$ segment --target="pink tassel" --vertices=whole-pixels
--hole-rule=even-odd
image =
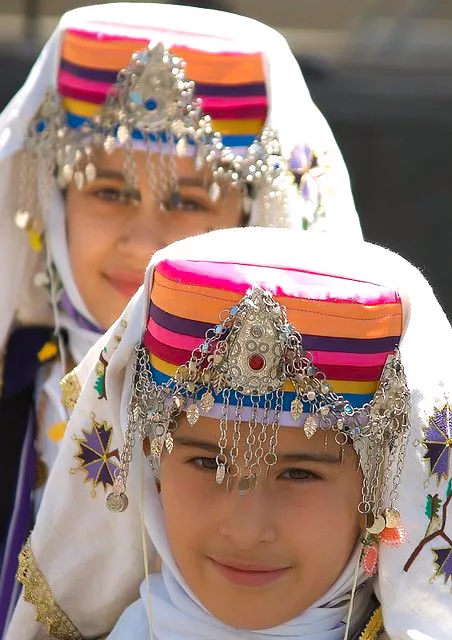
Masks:
[[[378,566],[378,544],[371,544],[364,547],[362,553],[362,563],[363,569],[366,575],[370,577],[376,574]]]

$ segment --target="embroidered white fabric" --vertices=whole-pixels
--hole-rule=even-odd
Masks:
[[[155,255],[148,270],[143,288],[135,295],[122,317],[89,353],[78,369],[79,380],[86,383],[71,419],[48,484],[31,542],[36,559],[58,602],[85,637],[96,637],[111,630],[129,604],[138,597],[138,587],[144,577],[140,517],[142,507],[147,534],[146,541],[151,562],[158,555],[163,559],[162,578],[151,578],[151,590],[158,606],[152,608],[157,640],[203,637],[217,638],[218,622],[209,617],[192,596],[179,573],[169,548],[160,501],[148,465],[139,465],[140,449],[137,443],[129,478],[129,507],[124,513],[114,514],[106,511],[104,491],[100,487],[93,499],[81,472],[74,475],[69,472],[74,465],[74,436],[90,425],[92,411],[98,420],[106,420],[113,428],[112,448],[121,447],[126,426],[134,351],[144,332],[154,263],[164,259],[261,262],[281,268],[296,268],[369,282],[393,288],[399,292],[403,307],[403,333],[400,350],[412,398],[411,428],[401,480],[398,504],[408,539],[399,549],[381,548],[379,578],[368,582],[381,601],[388,640],[428,637],[432,640],[448,640],[452,637],[451,590],[440,576],[430,585],[430,579],[437,574],[431,549],[448,546],[437,537],[421,552],[408,571],[404,569],[408,560],[426,534],[425,504],[428,494],[446,495],[448,481],[444,478],[439,485],[426,464],[422,441],[427,420],[451,393],[452,330],[429,285],[420,272],[400,257],[382,248],[362,242],[348,243],[346,249],[333,237],[304,234],[286,230],[242,229],[221,231],[176,243]],[[224,638],[315,638],[326,640],[339,637],[324,627],[325,621],[315,606],[280,629],[242,635],[220,628]],[[31,606],[20,602],[6,640],[42,637]],[[111,638],[141,638],[144,605],[139,602],[126,612]],[[100,400],[94,388],[97,376],[96,363],[103,347],[109,362],[106,374],[108,401]],[[338,596],[345,582],[339,582],[333,588]],[[349,565],[344,573],[348,588]],[[359,601],[353,623],[360,615]]]

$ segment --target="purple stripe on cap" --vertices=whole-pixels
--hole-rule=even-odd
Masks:
[[[381,338],[368,339],[350,338],[345,338],[325,336],[317,336],[302,334],[304,349],[310,351],[324,351],[358,353],[366,353],[370,354],[374,353],[391,352],[398,346],[400,340],[400,336],[392,336]],[[164,311],[151,302],[150,307],[150,316],[157,324],[166,329],[183,335],[187,335],[198,338],[204,338],[207,330],[213,328],[213,324],[177,317]]]
[[[177,317],[164,311],[151,302],[150,307],[150,316],[157,324],[166,329],[179,333],[203,339],[208,329],[213,328],[212,324],[199,321],[194,321]]]
[[[62,59],[60,66],[61,69],[77,77],[96,82],[103,82],[111,84],[115,83],[117,78],[117,72],[115,71],[93,69],[74,64],[66,60]]]
[[[200,97],[239,97],[266,96],[266,88],[265,83],[250,83],[246,84],[227,85],[203,83],[196,83],[196,95]],[[108,70],[97,69],[93,69],[74,64],[66,60],[62,59],[60,66],[61,69],[79,78],[96,82],[114,84],[117,79],[117,72]]]
[[[266,96],[266,87],[264,83],[237,84],[238,85],[218,85],[201,83],[197,82],[196,85],[196,94],[200,97],[206,96],[211,97],[237,97]]]

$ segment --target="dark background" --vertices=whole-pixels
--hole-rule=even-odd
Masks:
[[[447,313],[452,316],[452,61],[424,64],[399,63],[397,47],[388,56],[361,58],[360,51],[337,64],[319,54],[304,56],[299,60],[314,99],[332,127],[350,172],[355,199],[365,238],[399,252],[421,269],[430,281]],[[25,44],[0,46],[0,67],[3,71],[0,86],[0,109],[4,107],[23,82],[39,49],[33,42],[33,20],[30,20]],[[179,2],[179,4],[197,4],[227,9],[227,2],[207,2]],[[28,0],[30,15],[35,11],[33,0]]]

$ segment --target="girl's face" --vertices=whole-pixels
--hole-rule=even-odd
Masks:
[[[224,191],[223,195],[214,203],[209,197],[208,190],[209,185],[195,169],[191,158],[176,158],[176,166],[182,207],[167,212],[161,211],[149,183],[145,152],[138,151],[134,154],[137,176],[137,190],[131,193],[123,174],[124,154],[118,150],[109,156],[102,152],[96,160],[97,178],[79,191],[72,183],[67,190],[67,226],[70,260],[77,287],[89,311],[101,328],[106,329],[116,320],[130,298],[142,283],[145,269],[154,252],[170,243],[188,236],[200,234],[212,229],[240,226],[242,221],[241,202],[238,190],[232,188]],[[151,156],[150,165],[160,162],[157,156]]]
[[[183,577],[194,594],[212,614],[227,625],[249,629],[271,628],[296,617],[324,595],[345,568],[355,547],[360,532],[357,509],[361,499],[362,478],[353,448],[345,447],[343,457],[332,433],[316,433],[309,441],[300,428],[280,428],[277,451],[278,461],[265,475],[266,465],[262,462],[263,469],[254,492],[241,496],[235,484],[231,492],[223,485],[217,486],[215,479],[216,466],[215,457],[218,452],[219,426],[216,420],[201,417],[193,429],[183,417],[174,435],[175,445],[172,455],[164,454],[161,466],[161,496],[167,531],[172,551]],[[244,422],[240,443],[242,460],[246,441],[246,426]]]

